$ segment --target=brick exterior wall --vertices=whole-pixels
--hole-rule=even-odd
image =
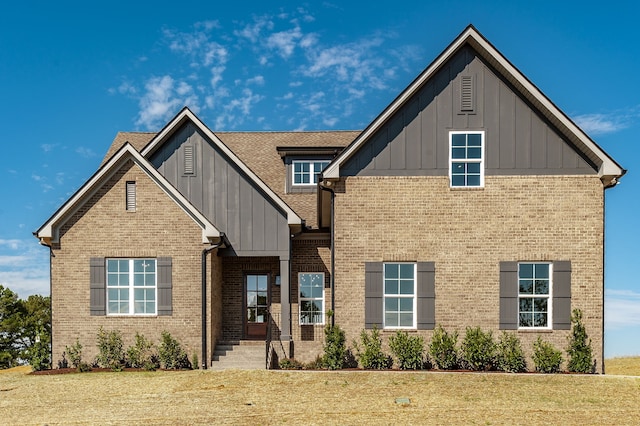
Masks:
[[[190,357],[196,352],[201,359],[201,252],[203,248],[201,229],[179,206],[140,169],[129,160],[77,213],[61,229],[60,243],[53,246],[52,268],[53,366],[61,359],[65,346],[73,344],[77,337],[83,346],[84,360],[91,362],[97,353],[95,336],[101,326],[107,331],[118,330],[123,333],[125,348],[132,344],[136,331],[157,344],[164,329],[180,341]],[[89,266],[91,257],[166,257],[172,257],[172,315],[153,317],[125,316],[90,316],[90,281]],[[125,211],[125,185],[127,181],[136,181],[137,203],[135,212]],[[213,300],[220,293],[219,264],[214,252],[210,269],[212,278],[219,283],[210,292]],[[220,332],[220,327],[214,323],[220,318],[212,315],[209,320],[212,341]]]
[[[222,298],[222,341],[238,341],[244,339],[244,320],[246,315],[245,306],[245,274],[258,273],[264,273],[269,274],[270,284],[269,288],[271,303],[271,313],[279,319],[280,307],[280,287],[275,285],[275,277],[280,274],[279,258],[275,257],[222,257],[223,273]]]
[[[291,270],[291,296],[292,336],[294,343],[293,355],[298,360],[304,362],[310,362],[323,352],[324,325],[301,325],[299,319],[299,272],[324,272],[325,285],[324,292],[325,314],[331,307],[330,270],[330,239],[328,233],[325,238],[305,239],[293,240],[293,252]]]
[[[447,177],[351,177],[341,180],[336,187],[335,220],[335,239],[336,321],[346,332],[348,343],[358,336],[364,326],[364,263],[371,261],[435,261],[435,325],[441,325],[448,331],[457,330],[463,338],[466,326],[478,326],[499,336],[499,261],[539,261],[570,260],[572,267],[572,307],[583,310],[586,328],[592,343],[598,371],[602,371],[603,316],[603,188],[598,176],[486,176],[485,188],[450,190]],[[532,343],[540,336],[562,350],[566,349],[569,330],[548,331],[517,331],[527,355],[532,355]],[[431,340],[432,331],[415,331],[424,336],[427,342]],[[383,334],[386,341],[392,333],[386,330]],[[534,367],[529,359],[529,369]]]

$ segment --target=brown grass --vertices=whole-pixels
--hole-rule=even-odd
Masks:
[[[230,370],[221,372],[203,371],[173,372],[99,373],[35,376],[14,368],[0,375],[0,423],[7,424],[260,424],[562,424],[637,424],[640,418],[640,378],[591,375],[555,375],[483,373],[403,372],[328,372],[252,371]],[[396,403],[397,398],[409,398],[409,404]]]
[[[619,357],[605,360],[606,374],[617,375],[623,375],[640,376],[640,357]]]

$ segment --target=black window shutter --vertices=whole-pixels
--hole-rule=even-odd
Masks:
[[[553,314],[553,329],[562,330],[567,330],[571,328],[571,261],[553,261],[553,300],[552,304]]]
[[[518,262],[508,261],[506,262],[500,262],[500,314],[499,328],[505,330],[518,329]]]
[[[90,258],[90,316],[102,316],[106,315],[106,289],[105,262],[105,258]]]
[[[379,328],[383,328],[383,264],[380,262],[365,262],[365,329],[371,329],[375,326]]]
[[[157,271],[158,275],[157,280],[157,314],[160,316],[167,316],[172,315],[172,257],[157,257]]]
[[[435,329],[435,262],[417,262],[417,329]]]

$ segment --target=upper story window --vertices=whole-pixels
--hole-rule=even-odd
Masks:
[[[453,131],[450,134],[450,187],[484,187],[484,131],[479,132]]]
[[[385,263],[383,271],[384,305],[384,328],[416,328],[416,264],[412,263]]]
[[[319,176],[322,171],[330,162],[329,160],[294,160],[292,163],[293,179],[292,181],[293,185],[312,185],[317,183]]]
[[[518,304],[519,308],[518,325],[519,328],[550,328],[552,323],[551,320],[551,302],[552,278],[551,269],[552,265],[549,263],[518,263]]]
[[[156,315],[156,292],[157,286],[156,259],[106,259],[107,297],[107,315]]]

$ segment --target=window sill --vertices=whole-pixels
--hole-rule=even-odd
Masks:
[[[520,333],[551,333],[555,330],[548,328],[540,328],[538,329],[532,328],[530,329],[518,329],[517,332]]]
[[[451,185],[449,189],[452,191],[481,191],[485,189],[485,187],[484,186],[476,187],[451,187]]]

